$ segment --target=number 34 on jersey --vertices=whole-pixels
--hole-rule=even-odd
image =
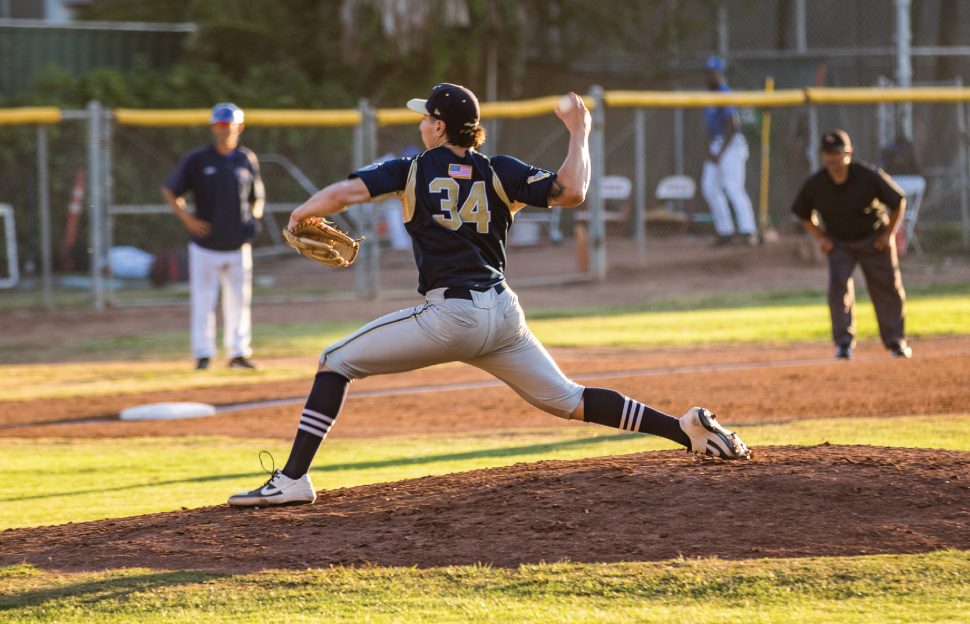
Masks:
[[[441,194],[440,203],[442,214],[435,214],[434,218],[437,223],[451,230],[456,230],[464,224],[475,224],[477,232],[481,234],[489,234],[490,220],[490,211],[488,205],[485,181],[474,181],[465,199],[459,209],[458,204],[460,192],[459,182],[449,177],[437,177],[430,182],[428,191],[432,194]]]

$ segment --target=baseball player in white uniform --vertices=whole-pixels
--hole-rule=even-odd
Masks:
[[[258,233],[264,202],[264,190],[255,153],[239,144],[239,137],[244,128],[244,112],[232,103],[221,103],[213,107],[210,119],[213,142],[186,153],[162,185],[162,194],[191,236],[189,247],[189,270],[191,294],[191,343],[197,369],[207,369],[215,353],[216,319],[215,310],[221,284],[224,328],[224,346],[230,358],[229,367],[249,369],[257,367],[249,358],[252,354],[251,341],[252,252],[250,242]],[[195,212],[189,212],[183,195],[190,191],[194,194]]]
[[[736,232],[745,244],[755,246],[759,241],[751,200],[745,189],[746,164],[749,154],[747,143],[739,128],[738,114],[734,106],[712,106],[704,108],[705,120],[709,142],[702,173],[701,190],[711,212],[717,237],[715,244],[722,245],[733,242]],[[731,91],[724,80],[725,63],[719,56],[708,57],[705,65],[708,87],[710,91],[727,92]],[[734,208],[735,225],[730,206]]]

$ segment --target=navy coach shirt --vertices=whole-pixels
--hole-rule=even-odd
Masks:
[[[228,251],[239,249],[242,245],[255,237],[258,232],[257,223],[252,216],[252,202],[264,199],[264,190],[255,153],[242,145],[225,156],[219,155],[213,144],[191,150],[185,155],[164,182],[164,186],[178,197],[191,190],[194,196],[195,216],[211,224],[210,234],[202,239],[192,236],[192,240],[202,247],[213,250]]]

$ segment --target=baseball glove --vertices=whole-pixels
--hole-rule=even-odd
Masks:
[[[304,256],[328,266],[337,267],[347,267],[355,261],[359,251],[359,244],[364,238],[355,239],[339,229],[332,223],[321,217],[311,217],[301,221],[294,229],[284,228],[282,232],[286,244],[293,248]]]

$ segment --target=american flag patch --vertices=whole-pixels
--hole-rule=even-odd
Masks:
[[[464,179],[471,179],[472,175],[472,169],[471,165],[455,164],[449,164],[448,169],[448,175],[453,178]]]

